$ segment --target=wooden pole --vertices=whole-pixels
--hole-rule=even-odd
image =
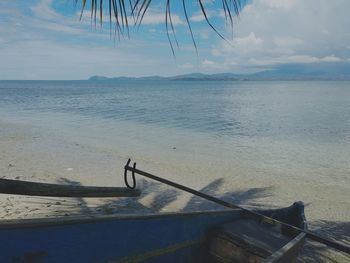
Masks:
[[[103,187],[91,186],[69,185],[64,185],[32,182],[16,180],[6,179],[0,179],[0,193],[5,194],[25,195],[32,196],[39,196],[62,197],[127,197],[135,197],[140,195],[140,190],[135,190],[129,189],[125,187]]]
[[[307,230],[302,229],[275,219],[245,208],[225,201],[190,188],[151,174],[140,170],[136,169],[136,165],[134,162],[134,167],[129,167],[130,158],[124,168],[126,172],[129,171],[168,185],[195,195],[223,206],[233,209],[240,209],[244,212],[258,219],[271,224],[283,226],[289,229],[291,229],[300,233],[302,232],[306,234],[308,238],[313,240],[324,244],[340,251],[350,254],[350,246],[321,237]]]

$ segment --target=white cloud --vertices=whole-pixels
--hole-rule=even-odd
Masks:
[[[198,34],[200,38],[205,40],[209,39],[210,35],[211,32],[209,30],[205,29],[204,30],[196,31],[196,34]]]
[[[36,5],[28,6],[31,12],[25,11],[19,7],[23,3],[19,0],[9,4],[0,2],[1,17],[0,18],[0,79],[85,79],[92,75],[118,76],[122,75],[131,76],[154,75],[158,74],[165,75],[180,73],[180,69],[174,62],[167,42],[145,40],[135,39],[130,40],[126,39],[120,42],[114,42],[110,37],[108,30],[104,31],[100,29],[92,30],[90,20],[80,23],[77,14],[70,16],[64,16],[58,13],[53,9],[51,0],[41,0]],[[160,21],[159,16],[154,17],[152,12],[146,21],[152,24]],[[174,24],[180,23],[173,15]],[[177,59],[181,64],[181,58]]]
[[[47,30],[50,31],[56,31],[61,33],[70,34],[75,34],[73,35],[81,34],[85,31],[81,27],[88,24],[83,22],[77,23],[79,15],[73,16],[75,17],[64,16],[55,11],[52,6],[54,0],[40,0],[37,4],[30,7],[33,14],[31,18],[26,20],[27,26],[30,26],[34,28]]]
[[[151,75],[156,74],[155,69],[164,74],[165,73],[152,65],[158,65],[166,69],[168,68],[164,66],[166,59],[163,60],[159,58],[137,52],[137,44],[130,48],[126,45],[121,45],[119,48],[111,46],[107,47],[102,47],[94,45],[71,45],[60,44],[50,41],[37,40],[37,41],[18,42],[12,45],[3,46],[0,51],[1,60],[6,61],[6,65],[0,62],[0,79],[85,79],[93,75],[117,76],[124,75],[129,76],[134,74],[138,75],[147,74]],[[144,44],[143,48],[150,48]]]
[[[327,56],[322,58],[321,60],[325,62],[338,62],[344,60],[340,58],[333,55],[329,56]]]
[[[255,49],[260,46],[264,43],[264,40],[261,38],[256,36],[254,32],[250,32],[249,35],[241,37],[237,37],[232,41],[232,45],[235,49],[236,48],[243,50],[250,50]]]
[[[243,11],[234,28],[234,37],[229,43],[213,38],[213,34],[209,27],[203,28],[197,23],[193,23],[193,28],[196,39],[205,39],[206,46],[198,45],[199,57],[196,56],[193,46],[181,44],[181,34],[186,25],[185,21],[174,11],[172,18],[175,26],[183,26],[177,29],[180,42],[180,48],[175,62],[172,58],[170,49],[165,37],[161,43],[164,31],[158,29],[157,24],[165,25],[164,9],[150,9],[143,22],[147,36],[141,32],[142,39],[132,35],[132,42],[125,40],[114,44],[109,35],[108,26],[103,29],[92,30],[90,23],[90,13],[84,14],[83,21],[79,21],[79,15],[66,16],[57,12],[52,8],[53,0],[41,0],[34,4],[25,4],[26,10],[24,11],[22,0],[14,0],[9,2],[0,2],[0,78],[15,78],[78,79],[97,74],[112,76],[121,75],[151,75],[155,74],[172,75],[194,71],[215,72],[244,69],[251,71],[278,64],[293,63],[316,63],[350,61],[350,31],[346,28],[350,23],[348,12],[350,5],[350,0],[253,0]],[[192,22],[204,20],[196,12],[192,18]],[[214,10],[208,13],[210,17],[223,15]]]
[[[151,11],[147,13],[146,14],[143,19],[142,22],[143,25],[151,25],[164,24],[165,22],[165,16],[163,12],[154,12]],[[184,22],[178,15],[172,14],[171,17],[172,22],[174,26],[180,25],[184,24]]]
[[[36,17],[48,20],[52,20],[53,18],[57,19],[58,18],[63,18],[56,12],[55,12],[51,6],[52,6],[53,0],[40,0],[38,4],[32,6],[31,9],[33,13]]]
[[[215,72],[219,72],[223,70],[225,70],[225,66],[220,63],[207,59],[203,59],[205,60],[202,60],[199,66],[200,69],[205,72],[211,72],[209,73]]]
[[[189,18],[190,21],[195,22],[201,22],[205,21],[205,17],[201,11],[198,11]],[[214,10],[209,10],[209,8],[206,12],[207,18],[209,19],[215,16],[224,16],[224,13],[217,12]]]
[[[257,65],[269,65],[279,63],[301,63],[324,62],[332,62],[343,61],[350,57],[350,52],[348,47],[350,44],[350,32],[347,27],[350,23],[350,16],[347,14],[350,9],[350,0],[336,0],[332,1],[324,0],[253,0],[249,5],[244,8],[239,19],[235,25],[235,34],[229,45],[226,41],[221,41],[221,45],[213,47],[211,53],[217,57],[216,60],[224,59],[224,64],[228,65],[233,62],[246,67]]]
[[[298,38],[292,37],[286,36],[288,37],[275,37],[273,40],[274,44],[278,47],[287,48],[295,47],[303,44],[304,42],[303,40]]]
[[[196,22],[200,22],[205,20],[205,18],[203,14],[201,13],[197,13],[199,14],[196,14],[190,17],[190,21]]]
[[[275,8],[279,9],[283,8],[284,9],[290,9],[296,5],[297,0],[262,0],[262,2],[266,5],[271,8]]]
[[[214,66],[217,64],[213,61],[209,60],[205,59],[206,60],[203,60],[201,64],[205,66]]]
[[[185,63],[179,66],[181,68],[186,69],[190,69],[194,68],[193,64],[188,62]]]
[[[157,7],[149,7],[146,12],[142,19],[142,25],[164,25],[166,21],[165,15],[165,11],[161,8],[159,6]],[[171,19],[174,26],[180,25],[184,25],[185,21],[178,15],[174,13],[171,14]],[[82,19],[86,21],[90,21],[91,19],[91,9],[84,9],[84,11],[82,15]],[[103,12],[102,16],[102,20],[109,23],[109,15],[107,12]],[[129,25],[133,24],[135,20],[135,18],[130,14],[131,15],[127,17]],[[76,16],[80,16],[81,14],[79,10],[76,14]],[[51,0],[41,0],[44,1],[53,1]]]

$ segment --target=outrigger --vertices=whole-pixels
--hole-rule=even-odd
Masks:
[[[129,159],[124,169],[125,188],[111,187],[98,187],[68,186],[27,182],[14,180],[0,179],[0,192],[8,194],[20,194],[37,196],[96,197],[134,197],[139,196],[141,192],[136,188],[136,174],[152,179],[211,201],[230,209],[219,211],[208,211],[148,214],[136,215],[107,215],[36,219],[4,220],[0,222],[0,262],[7,262],[193,262],[290,262],[294,260],[302,248],[306,238],[320,242],[349,254],[350,248],[346,245],[320,237],[307,229],[307,224],[304,214],[304,206],[302,202],[297,202],[286,208],[267,210],[250,210],[239,206],[143,171],[136,168],[136,162],[131,167]],[[132,184],[128,182],[128,172],[131,172]]]

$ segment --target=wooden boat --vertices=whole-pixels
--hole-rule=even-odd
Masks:
[[[29,182],[5,179],[0,179],[0,193],[39,196],[92,197],[134,197],[140,195],[140,191],[136,189],[136,183],[135,174],[163,183],[228,208],[230,210],[218,211],[204,211],[188,213],[155,214],[139,215],[117,215],[90,217],[86,216],[73,218],[31,219],[20,220],[0,221],[0,262],[26,263],[41,262],[85,262],[201,262],[206,263],[247,262],[251,263],[266,262],[292,262],[296,257],[301,249],[306,238],[319,242],[343,252],[350,254],[350,247],[345,244],[324,238],[307,230],[307,225],[304,213],[304,207],[302,202],[296,202],[291,207],[271,210],[251,210],[225,201],[188,187],[151,174],[136,168],[136,162],[130,167],[130,158],[124,168],[124,180],[127,187],[95,187],[60,185]],[[128,181],[128,171],[131,171],[132,185]]]
[[[0,221],[0,262],[19,262],[23,263],[42,262],[187,262],[291,262],[297,255],[302,246],[306,234],[289,230],[280,225],[268,224],[239,209],[221,211],[206,211],[187,213],[178,213],[143,215],[115,215],[92,217],[45,219],[29,219],[12,221]],[[307,227],[302,203],[298,202],[289,207],[275,210],[257,211],[260,213],[303,229]]]

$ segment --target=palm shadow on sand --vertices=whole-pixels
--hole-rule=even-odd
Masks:
[[[141,196],[133,198],[117,198],[109,199],[101,205],[92,206],[88,204],[85,198],[72,198],[63,205],[62,210],[65,214],[74,215],[82,214],[86,215],[105,214],[119,214],[142,213],[150,213],[163,212],[163,209],[176,200],[184,193],[174,188],[167,187],[157,182],[142,179],[137,181],[141,188]],[[213,181],[198,191],[217,197],[231,203],[248,205],[254,207],[262,206],[254,201],[270,196],[272,187],[254,188],[243,191],[241,190],[222,193],[220,190],[224,183],[224,179],[220,178]],[[191,196],[189,200],[179,209],[174,211],[188,212],[193,211],[216,210],[228,209],[219,205],[196,196]],[[62,178],[57,183],[64,184],[80,185],[78,182]]]
[[[182,192],[174,188],[164,187],[160,183],[147,180],[138,180],[138,184],[142,190],[142,194],[138,197],[132,198],[117,198],[109,199],[103,204],[92,206],[83,198],[76,198],[66,199],[59,208],[55,207],[51,216],[70,215],[80,215],[93,216],[103,214],[141,214],[164,212],[163,209],[181,196]],[[238,205],[242,205],[252,208],[272,208],[263,206],[257,201],[272,195],[272,187],[254,188],[244,190],[231,191],[222,193],[220,189],[226,181],[221,178],[213,181],[200,189],[199,191]],[[323,245],[308,240],[305,245],[298,259],[298,262],[340,262],[349,262],[349,257],[343,254],[334,251]],[[324,237],[349,244],[350,242],[350,222],[338,222],[321,220],[309,222],[309,228],[314,232]],[[183,212],[213,210],[222,210],[226,208],[209,201],[196,196],[192,196],[179,211]],[[57,181],[62,184],[81,185],[78,182],[62,178]],[[149,200],[145,206],[145,199]]]
[[[304,246],[302,253],[300,254],[298,262],[350,262],[350,257],[347,255],[330,248],[322,244],[308,240],[307,241]],[[341,222],[322,220],[309,222],[309,229],[322,237],[349,245],[350,243],[350,222]]]

